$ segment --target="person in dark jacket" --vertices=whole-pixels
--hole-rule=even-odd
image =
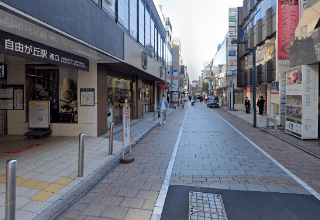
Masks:
[[[249,97],[246,97],[245,102],[246,112],[247,114],[250,113],[250,106],[251,104],[249,99],[247,98]]]
[[[265,100],[264,100],[262,95],[260,99],[257,103],[258,108],[259,106],[259,114],[262,115],[263,115],[264,107]]]

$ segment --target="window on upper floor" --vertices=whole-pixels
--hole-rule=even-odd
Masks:
[[[106,12],[107,12],[108,15],[115,20],[116,18],[116,0],[102,0],[102,9]]]
[[[118,2],[118,21],[124,28],[128,29],[129,27],[129,0],[121,0],[119,1]]]
[[[145,43],[145,35],[144,37],[145,31],[145,27],[144,12],[145,12],[144,9],[144,3],[143,5],[142,0],[139,0],[139,41],[144,47]]]
[[[100,5],[100,0],[92,0],[95,4]]]
[[[138,38],[138,0],[130,0],[130,34],[133,38],[137,40]]]
[[[151,19],[151,26],[150,24],[151,32],[151,52],[153,57],[155,52],[154,51],[155,44],[155,40],[154,37],[155,39],[155,33],[154,35],[155,29],[154,22],[152,18]]]
[[[151,36],[150,19],[150,15],[148,11],[147,12],[147,8],[145,8],[145,41],[146,49],[147,47],[150,53],[151,51]]]
[[[160,34],[158,31],[158,57],[159,57],[158,59],[161,63],[162,61],[162,47]]]
[[[157,41],[158,37],[158,30],[155,28],[154,27],[155,39],[154,37],[155,41],[155,56],[154,56],[157,61],[158,59],[158,39]]]

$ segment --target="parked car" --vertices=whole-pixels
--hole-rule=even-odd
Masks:
[[[216,96],[208,96],[207,101],[207,107],[218,107],[219,109],[219,98]]]

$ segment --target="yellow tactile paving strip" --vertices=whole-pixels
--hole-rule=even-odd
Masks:
[[[17,177],[17,186],[19,186],[38,190],[42,190],[40,192],[33,196],[28,199],[30,199],[36,201],[44,202],[56,193],[62,189],[74,180],[75,179],[63,177],[53,183],[42,181],[25,178],[21,177]],[[0,174],[0,183],[6,183],[6,175]]]

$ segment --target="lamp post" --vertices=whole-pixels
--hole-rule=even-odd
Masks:
[[[245,44],[245,49],[248,51],[252,51],[253,53],[253,76],[252,80],[253,94],[253,127],[256,127],[256,117],[257,119],[256,112],[256,49],[254,48],[248,48],[248,41],[232,40],[231,43],[234,44]]]

